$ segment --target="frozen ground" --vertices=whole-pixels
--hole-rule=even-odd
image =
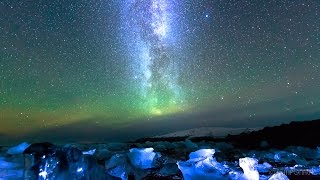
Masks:
[[[206,179],[223,179],[254,180],[263,179],[276,180],[297,179],[320,178],[320,148],[309,148],[297,146],[292,146],[281,150],[272,148],[261,150],[245,150],[237,149],[231,144],[220,142],[216,143],[212,142],[201,142],[195,143],[188,140],[177,142],[167,142],[123,143],[95,144],[67,144],[62,146],[58,146],[48,143],[38,143],[30,145],[27,143],[22,143],[14,147],[3,147],[0,156],[0,179],[4,180],[27,179],[120,179],[185,179],[189,180]]]
[[[56,145],[49,143],[32,143],[24,142],[12,147],[0,147],[0,180],[15,180],[19,179],[34,180],[65,180],[76,179],[80,180],[147,179],[180,179],[193,180],[220,179],[243,180],[292,180],[299,179],[303,180],[314,179],[320,179],[320,119],[312,121],[298,122],[272,127],[266,127],[258,131],[243,133],[236,135],[229,135],[223,138],[212,137],[210,134],[203,137],[195,137],[188,131],[172,134],[172,136],[157,137],[140,139],[134,142],[126,143],[82,144],[62,144]],[[181,134],[185,137],[176,136]],[[200,131],[196,129],[195,134]]]

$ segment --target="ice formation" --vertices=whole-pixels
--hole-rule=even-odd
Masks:
[[[312,173],[314,175],[320,175],[320,165],[317,167],[313,167],[310,169],[310,173]]]
[[[277,172],[277,173],[272,175],[269,179],[270,180],[289,180],[289,179],[286,175],[281,172]]]
[[[18,154],[22,154],[24,151],[26,149],[31,145],[26,142],[24,142],[16,146],[12,147],[7,150],[7,154],[15,155]]]
[[[258,172],[262,172],[266,173],[269,172],[272,167],[272,165],[268,164],[270,163],[265,162],[262,164],[258,164],[256,167],[256,168]]]
[[[159,153],[152,152],[155,150],[152,148],[146,148],[140,149],[136,148],[132,148],[128,154],[129,159],[131,163],[134,167],[142,169],[146,169],[153,168],[155,164],[155,159],[161,156],[160,155]]]
[[[183,175],[184,179],[188,180],[205,179],[225,179],[227,178],[223,175],[226,174],[226,167],[218,162],[216,160],[213,156],[216,150],[212,149],[202,149],[195,152],[190,153],[189,158],[191,158],[187,161],[179,161],[177,164]]]
[[[125,154],[117,154],[113,156],[107,161],[106,162],[105,166],[106,168],[108,173],[112,176],[117,177],[123,180],[129,179],[128,178],[128,176],[131,170],[131,168],[127,160],[127,155]]]
[[[244,172],[243,177],[247,180],[259,180],[259,173],[256,168],[258,165],[258,160],[254,158],[251,158],[247,157],[245,158],[240,158],[239,161],[239,165],[243,170]]]
[[[93,150],[85,151],[83,152],[84,156],[85,154],[90,155],[94,155],[94,154],[96,151],[96,149],[91,149]]]
[[[215,155],[215,150],[213,149],[200,149],[200,150],[193,152],[190,153],[189,158],[192,159],[204,159],[209,157],[213,157],[214,153]]]
[[[125,180],[133,178],[138,179],[180,179],[193,180],[220,179],[243,180],[288,180],[287,173],[291,176],[307,175],[311,176],[320,177],[319,154],[319,148],[315,149],[303,147],[289,147],[283,150],[269,149],[265,149],[261,151],[255,150],[239,150],[232,148],[219,145],[219,144],[201,142],[197,143],[189,141],[173,142],[171,143],[165,142],[151,142],[134,144],[135,148],[129,149],[129,145],[119,143],[119,148],[116,143],[90,146],[82,145],[77,148],[72,145],[61,147],[48,143],[35,143],[29,146],[26,142],[8,149],[4,148],[2,153],[0,150],[0,180],[10,180],[19,178],[34,179],[111,179],[118,178]],[[197,147],[207,147],[203,149],[193,150]],[[159,149],[154,150],[151,145]],[[91,149],[85,152],[83,149]],[[189,160],[183,160],[188,156]]]
[[[14,168],[18,166],[17,164],[12,162],[8,162],[4,157],[0,157],[0,169],[10,169]]]

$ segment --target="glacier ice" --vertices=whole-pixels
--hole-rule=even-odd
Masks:
[[[179,161],[177,164],[183,175],[184,179],[188,180],[205,179],[227,179],[224,177],[223,170],[222,172],[220,171],[221,167],[215,167],[220,163],[216,162],[211,156],[211,158],[207,158],[202,160],[196,161],[185,161],[187,162]]]
[[[271,180],[289,180],[289,179],[286,175],[281,172],[278,172],[274,174],[268,179]]]
[[[246,157],[244,158],[240,158],[239,161],[239,165],[243,170],[244,172],[243,177],[248,180],[259,180],[259,173],[256,168],[258,164],[258,160],[254,158]]]
[[[22,154],[24,151],[26,149],[31,145],[26,142],[24,142],[16,146],[12,147],[7,150],[7,154],[14,155],[18,154]]]
[[[310,170],[311,174],[316,175],[320,175],[320,165],[317,167],[312,167]]]
[[[94,155],[94,154],[96,151],[96,149],[94,149],[87,151],[83,151],[83,154],[86,155]]]
[[[0,169],[12,169],[17,167],[19,165],[17,164],[12,162],[8,162],[4,157],[0,157]]]
[[[200,149],[200,150],[193,152],[190,153],[189,156],[190,159],[204,159],[210,157],[212,157],[215,153],[215,149]]]
[[[229,179],[234,180],[238,180],[242,179],[243,174],[239,172],[235,171],[230,171],[229,174]]]
[[[184,178],[184,179],[188,180],[205,179],[228,179],[224,176],[226,173],[226,167],[222,164],[216,161],[216,160],[213,156],[216,150],[212,149],[202,149],[195,152],[190,153],[189,158],[191,158],[187,161],[180,161],[177,163],[178,167],[182,173]]]
[[[286,174],[291,173],[307,174],[311,176],[320,175],[319,157],[319,149],[293,146],[282,150],[273,149],[255,150],[234,150],[231,146],[227,148],[213,149],[218,147],[218,143],[212,144],[204,142],[190,142],[192,141],[168,142],[164,141],[162,142],[154,142],[131,144],[115,144],[83,145],[71,144],[67,146],[60,147],[47,143],[40,143],[32,144],[32,147],[25,143],[22,143],[14,147],[8,149],[4,148],[0,152],[0,179],[8,180],[20,178],[24,177],[28,179],[110,179],[120,178],[124,180],[133,178],[138,179],[151,179],[155,178],[180,179],[182,174],[184,179],[188,180],[205,179],[262,180],[287,180]],[[205,149],[193,150],[197,147],[202,147]],[[153,147],[148,145],[152,145],[158,149],[144,147]],[[122,148],[116,147],[117,145],[127,148]],[[130,146],[136,147],[129,150]]]
[[[23,161],[23,157],[21,156],[16,157],[12,157],[8,156],[10,157],[0,157],[0,178],[1,180],[14,179],[19,179],[23,174],[23,170],[24,166]]]
[[[123,180],[129,179],[128,178],[128,176],[131,171],[131,168],[128,162],[127,155],[125,154],[117,154],[113,156],[107,161],[106,160],[105,166],[108,173],[109,174],[112,176],[117,177]]]
[[[59,161],[56,157],[49,157],[44,159],[40,166],[38,177],[39,180],[56,179],[60,173],[61,169],[58,168],[60,168],[59,165],[60,162]]]
[[[269,172],[272,167],[272,165],[268,164],[270,163],[265,162],[262,164],[258,164],[256,167],[256,168],[258,172],[262,172],[266,173]]]
[[[144,169],[154,168],[155,166],[155,159],[161,156],[159,153],[152,152],[155,150],[152,148],[132,148],[128,154],[129,159],[132,165],[137,168]]]
[[[293,162],[304,165],[305,164],[307,163],[305,159],[297,155],[296,153],[284,151],[279,151],[274,154],[274,160],[277,162],[281,162],[287,164]]]

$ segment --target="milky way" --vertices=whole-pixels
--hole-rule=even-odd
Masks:
[[[175,61],[174,57],[170,57],[168,50],[172,45],[168,41],[173,34],[171,30],[172,30],[174,24],[171,24],[174,20],[171,6],[175,5],[169,0],[159,0],[155,1],[149,0],[140,1],[126,1],[127,7],[124,13],[125,17],[125,25],[129,26],[131,31],[129,32],[133,39],[135,44],[131,47],[135,53],[130,53],[135,62],[139,71],[133,76],[141,81],[141,94],[145,102],[143,105],[149,113],[158,115],[171,110],[182,100],[180,88],[177,82],[177,78],[179,75],[175,68]],[[127,43],[132,44],[132,41]],[[135,70],[129,69],[133,72]]]

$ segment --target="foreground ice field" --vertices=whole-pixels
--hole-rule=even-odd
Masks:
[[[157,142],[131,143],[87,144],[76,144],[56,145],[49,143],[38,143],[32,144],[24,143],[11,147],[3,147],[0,156],[0,179],[6,180],[25,179],[102,179],[200,179],[248,179],[253,180],[264,179],[275,180],[320,178],[320,148],[309,148],[297,146],[290,146],[284,149],[264,148],[257,150],[241,150],[228,143],[220,142],[216,143],[212,142],[201,142],[195,143],[188,140],[177,142],[167,142],[163,141]],[[261,146],[267,146],[266,142],[262,142]]]

